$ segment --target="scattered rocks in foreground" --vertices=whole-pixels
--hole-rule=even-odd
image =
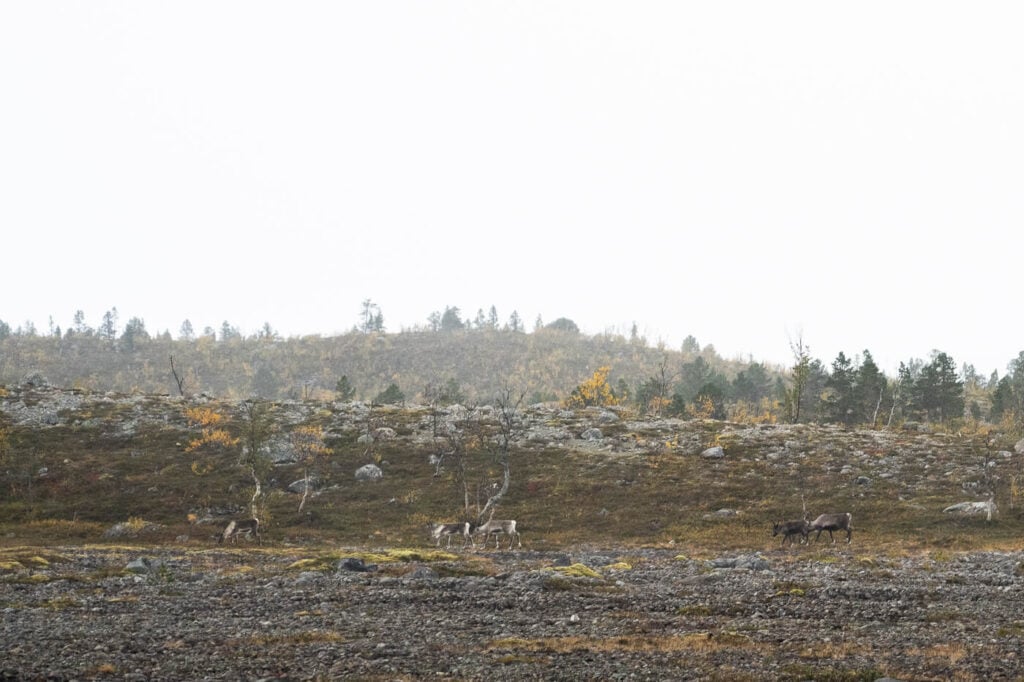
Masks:
[[[355,556],[318,562],[299,560],[313,552],[154,549],[138,555],[99,548],[61,548],[0,565],[0,679],[85,679],[105,677],[129,680],[232,679],[400,679],[426,677],[465,679],[731,679],[1013,679],[1024,673],[1019,654],[1024,637],[1022,553],[975,553],[941,558],[860,556],[855,548],[837,547],[810,556],[777,549],[759,554],[691,559],[669,550],[639,549],[557,552],[470,552],[456,560],[369,563]]]

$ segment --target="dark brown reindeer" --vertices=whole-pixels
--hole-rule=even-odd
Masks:
[[[833,513],[823,514],[817,517],[810,525],[809,531],[817,531],[815,542],[820,538],[822,531],[828,531],[832,543],[835,544],[835,540],[833,535],[833,531],[846,531],[848,545],[851,541],[852,537],[852,514],[848,512],[843,513]]]
[[[789,521],[778,521],[773,524],[772,532],[772,536],[775,537],[781,534],[783,536],[781,544],[784,545],[786,541],[796,535],[800,535],[802,544],[807,544],[810,527],[810,523],[804,519]]]
[[[244,534],[253,537],[257,540],[259,545],[262,545],[262,538],[260,530],[260,522],[255,518],[237,521],[233,520],[229,523],[222,534],[218,539],[218,543],[221,544],[226,540],[231,540],[233,544],[237,542],[238,535]]]

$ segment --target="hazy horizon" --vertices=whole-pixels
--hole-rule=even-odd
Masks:
[[[937,349],[987,375],[1005,369],[1024,347],[1014,331],[1015,255],[1023,244],[1024,46],[1016,35],[1024,10],[1015,4],[869,3],[856,5],[732,3],[494,2],[271,3],[219,2],[6,3],[0,6],[0,82],[7,104],[0,112],[0,212],[8,289],[0,315],[9,325],[68,326],[79,309],[93,327],[116,305],[122,323],[140,316],[151,333],[229,323],[250,334],[267,322],[283,336],[343,333],[357,323],[362,300],[377,302],[390,332],[425,324],[430,313],[457,306],[465,319],[494,304],[503,324],[515,309],[526,327],[567,316],[587,334],[637,331],[653,343],[677,349],[688,334],[727,357],[790,365],[790,342],[801,337],[822,362],[870,350],[885,372]]]

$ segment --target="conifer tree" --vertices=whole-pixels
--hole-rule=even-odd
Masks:
[[[850,425],[856,420],[854,393],[854,380],[855,374],[851,362],[841,351],[832,363],[832,371],[826,383],[825,413],[829,421]]]

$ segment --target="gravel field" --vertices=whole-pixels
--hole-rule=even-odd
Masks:
[[[458,559],[369,564],[332,557],[310,571],[295,563],[311,553],[250,550],[53,548],[0,574],[0,680],[120,679],[125,680],[402,679],[666,679],[991,680],[1024,678],[1021,650],[1024,633],[1024,553],[990,553],[900,558],[861,555],[853,548],[840,545],[694,559],[668,549],[582,550],[566,554],[494,550],[460,553]]]

